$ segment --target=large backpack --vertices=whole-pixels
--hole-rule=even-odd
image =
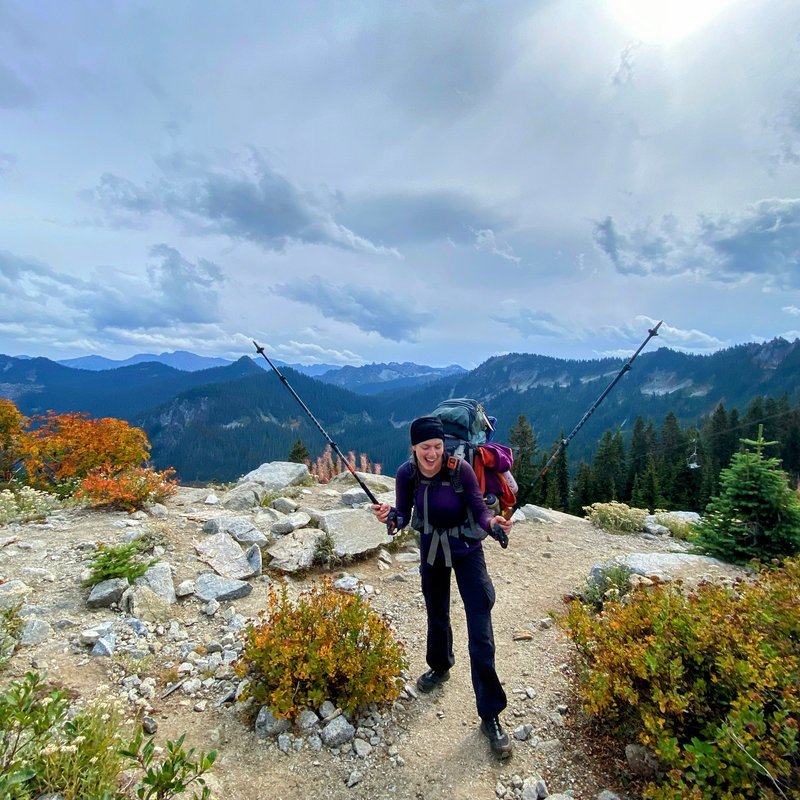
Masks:
[[[516,498],[505,476],[513,466],[512,450],[504,445],[488,441],[493,429],[491,422],[482,405],[477,400],[466,398],[453,398],[440,403],[431,414],[442,421],[445,434],[445,450],[452,483],[457,492],[461,490],[460,483],[459,460],[466,460],[475,471],[484,498],[493,495],[499,502],[499,513],[507,513],[513,508]]]

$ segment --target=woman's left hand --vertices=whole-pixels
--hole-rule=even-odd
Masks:
[[[501,515],[497,515],[491,519],[490,523],[491,527],[497,525],[502,529],[504,533],[508,534],[511,530],[513,526],[513,522],[509,519],[507,519]]]

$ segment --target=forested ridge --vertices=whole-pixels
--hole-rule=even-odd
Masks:
[[[777,339],[767,343],[742,345],[702,357],[664,349],[643,353],[587,421],[548,476],[561,469],[561,505],[566,484],[572,498],[629,499],[657,479],[659,494],[665,505],[695,507],[713,491],[718,470],[742,436],[752,436],[757,416],[766,419],[766,438],[779,440],[776,452],[790,473],[797,475],[797,413],[800,343]],[[153,363],[96,372],[70,369],[44,359],[19,360],[0,356],[0,395],[12,398],[27,416],[49,409],[118,417],[143,427],[152,443],[154,465],[160,468],[174,467],[182,481],[232,481],[264,461],[285,460],[299,440],[315,458],[326,445],[325,439],[273,372],[261,370],[246,356],[231,366],[188,373]],[[578,361],[515,353],[492,358],[468,373],[447,377],[420,388],[388,391],[365,397],[282,367],[287,380],[344,452],[365,453],[389,474],[408,456],[407,423],[416,416],[430,412],[444,397],[477,397],[498,420],[497,440],[510,441],[521,416],[531,425],[535,445],[528,465],[518,464],[517,470],[538,472],[556,443],[571,431],[626,361],[614,358]],[[551,479],[548,489],[553,506],[560,506],[555,484]],[[686,466],[696,448],[697,470]]]

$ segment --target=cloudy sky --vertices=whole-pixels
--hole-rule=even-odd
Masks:
[[[521,351],[580,359],[632,353],[655,321],[664,319],[657,344],[705,353],[743,342],[800,336],[800,3],[792,0],[412,0],[401,2],[210,0],[0,0],[0,353],[64,358],[96,353],[112,358],[180,349],[233,358],[253,353],[252,338],[282,361],[341,364],[391,360],[473,367],[492,355]]]

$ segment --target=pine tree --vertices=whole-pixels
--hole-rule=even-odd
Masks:
[[[734,454],[729,467],[720,474],[720,494],[712,499],[698,528],[696,543],[710,554],[735,563],[743,563],[755,558],[767,561],[800,552],[800,499],[790,487],[777,459],[763,457],[763,448],[776,443],[763,440],[763,427],[759,426],[757,440],[743,439],[743,444],[753,449]]]
[[[517,423],[509,429],[508,444],[512,449],[514,456],[513,474],[518,485],[520,502],[525,502],[531,486],[538,472],[534,463],[537,447],[536,437],[532,428],[524,415],[519,415]]]
[[[652,512],[659,508],[663,507],[664,502],[660,492],[658,477],[658,472],[652,455],[648,460],[647,466],[642,477],[637,477],[637,485],[632,497],[632,504],[634,507],[646,509]]]
[[[288,457],[288,461],[294,463],[306,463],[310,462],[311,458],[310,454],[303,442],[298,438],[293,445]]]
[[[566,448],[562,448],[551,465],[546,477],[546,495],[544,501],[544,505],[549,508],[560,511],[566,511],[569,498],[569,478]],[[553,452],[560,445],[564,438],[563,429],[560,437],[554,445]]]
[[[647,468],[648,460],[653,454],[655,443],[655,434],[651,419],[650,424],[647,428],[642,417],[638,416],[635,421],[631,437],[627,463],[626,484],[622,499],[632,499],[634,483],[637,476],[643,476]]]
[[[593,502],[606,502],[617,499],[624,490],[625,480],[625,463],[624,444],[620,430],[613,434],[610,430],[604,433],[592,462],[593,488]]]
[[[592,503],[592,477],[591,468],[587,463],[582,461],[578,466],[575,480],[569,502],[570,513],[582,517],[585,515],[584,508]]]

